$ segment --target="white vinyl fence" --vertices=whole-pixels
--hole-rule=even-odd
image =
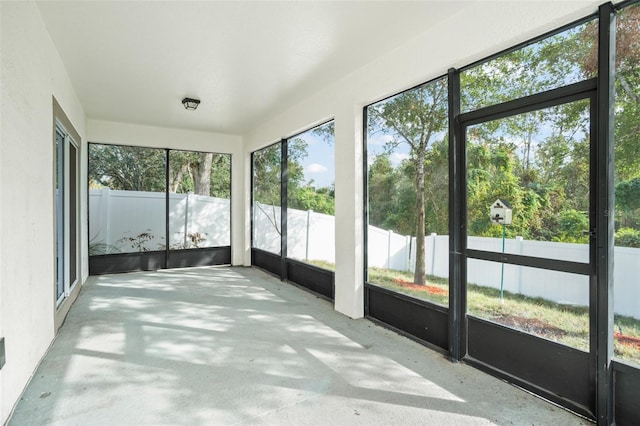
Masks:
[[[90,190],[90,243],[101,243],[120,246],[121,251],[133,251],[135,243],[127,240],[147,231],[153,238],[143,243],[146,249],[155,250],[164,245],[164,193],[103,190]],[[199,247],[230,245],[230,209],[229,200],[189,194],[170,194],[171,247],[194,247],[192,236],[199,232],[204,239],[197,243]],[[541,297],[558,303],[584,306],[588,305],[589,283],[586,276],[512,265],[504,265],[504,290],[534,297]],[[335,263],[335,216],[306,211],[288,209],[288,257],[303,260],[318,260]],[[415,262],[415,238],[368,226],[368,266],[409,272],[414,270]],[[640,248],[614,247],[615,313],[640,318]],[[525,240],[518,237],[505,240],[505,252],[515,254],[581,262],[588,262],[589,252],[588,245]],[[277,254],[280,250],[280,207],[255,203],[253,219],[253,246]],[[449,236],[432,234],[425,239],[425,267],[427,275],[448,278]],[[501,278],[501,263],[468,259],[468,282],[499,289]],[[501,252],[503,241],[499,238],[469,237],[468,248]]]
[[[93,251],[124,252],[151,251],[165,249],[165,192],[124,191],[106,189],[89,190],[89,206],[90,246],[96,247]],[[216,247],[230,245],[230,200],[191,194],[182,194],[170,193],[169,198],[169,216],[170,248]]]
[[[509,292],[547,299],[562,304],[588,306],[589,296],[589,280],[587,276],[513,265],[504,265],[504,289]],[[323,260],[335,264],[334,239],[334,217],[318,213],[288,209],[288,257],[305,260]],[[368,266],[410,272],[415,268],[415,238],[399,234],[369,225],[368,230]],[[640,318],[640,248],[614,247],[615,313]],[[520,237],[505,240],[505,252],[515,254],[581,262],[589,262],[589,245],[525,240]],[[277,254],[280,250],[280,237],[279,228],[280,208],[258,204],[254,214],[254,246]],[[449,236],[432,234],[425,238],[425,268],[428,275],[444,278],[448,278],[449,269]],[[469,259],[467,275],[470,283],[499,289],[501,280],[501,263]],[[502,238],[468,237],[468,248],[502,252]]]

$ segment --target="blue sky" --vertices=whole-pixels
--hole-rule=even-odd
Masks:
[[[328,187],[334,185],[335,177],[334,144],[326,141],[321,137],[315,135],[310,131],[296,137],[307,142],[307,157],[300,161],[304,169],[305,183],[313,179],[315,188]]]

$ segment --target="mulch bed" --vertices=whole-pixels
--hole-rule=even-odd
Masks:
[[[436,286],[424,284],[424,285],[415,284],[415,283],[403,280],[399,278],[394,278],[393,282],[407,288],[414,290],[427,292],[434,295],[445,295],[445,296],[449,294],[448,290]]]
[[[551,339],[567,335],[566,331],[545,322],[537,318],[528,318],[510,315],[501,315],[492,320],[504,325]],[[448,295],[449,293],[447,289],[431,285],[421,285],[398,278],[394,278],[393,282],[409,289],[426,292],[435,295]],[[640,351],[640,337],[630,336],[615,332],[614,335],[615,340],[626,346],[630,346]]]
[[[528,318],[511,315],[501,315],[496,318],[493,318],[494,321],[506,326],[548,338],[552,339],[561,337],[567,335],[566,331],[560,328],[556,327],[537,318]]]
[[[627,346],[630,346],[640,351],[640,338],[634,336],[630,336],[622,334],[618,332],[615,332],[614,335],[615,340]]]

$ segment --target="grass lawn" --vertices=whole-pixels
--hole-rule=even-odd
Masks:
[[[562,305],[540,298],[535,298],[504,292],[504,303],[500,301],[498,289],[468,284],[467,309],[469,314],[514,328],[585,351],[589,350],[589,328],[588,307]],[[412,285],[413,275],[409,273],[377,268],[369,268],[369,281],[394,291],[448,307],[448,280],[429,276],[425,286]],[[640,320],[629,317],[615,315],[614,348],[615,357],[640,366]],[[335,270],[334,265],[328,262],[312,261],[315,265],[326,269]]]

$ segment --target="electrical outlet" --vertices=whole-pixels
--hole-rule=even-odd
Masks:
[[[6,362],[5,349],[5,340],[4,338],[0,338],[0,370],[4,366]]]

